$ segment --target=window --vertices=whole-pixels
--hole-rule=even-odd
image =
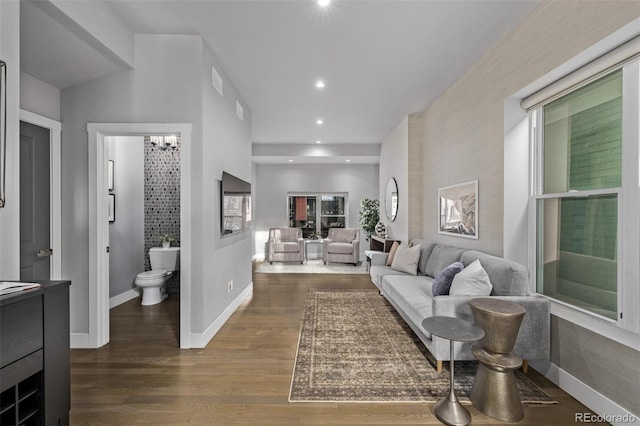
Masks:
[[[347,198],[346,194],[340,194],[306,195],[308,194],[294,195],[288,195],[288,217],[289,227],[301,228],[305,239],[316,237],[327,238],[329,228],[342,228],[346,227],[347,221],[346,213],[347,209]]]
[[[625,91],[625,79],[632,73],[637,80],[638,68],[636,60],[632,65],[619,68],[549,102],[532,110],[531,119],[535,161],[533,167],[535,227],[535,282],[537,292],[563,303],[613,322],[620,322],[623,317],[625,291],[638,286],[637,278],[625,283],[623,278],[635,267],[622,263],[624,250],[636,251],[632,246],[639,236],[626,237],[622,231],[628,229],[637,234],[637,226],[625,227],[624,219],[638,222],[638,207],[628,208],[628,200],[638,200],[637,161],[635,165],[636,172],[625,171],[634,167],[633,160],[625,166],[625,146],[628,153],[638,153],[638,132],[629,131],[625,126],[638,126],[638,116],[626,121],[625,108],[637,110],[638,94]],[[628,294],[637,294],[635,289]]]

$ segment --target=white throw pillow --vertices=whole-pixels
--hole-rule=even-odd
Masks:
[[[449,295],[468,295],[489,296],[492,290],[492,286],[489,277],[478,259],[477,259],[457,274],[455,276],[450,288]]]
[[[402,244],[397,248],[391,267],[391,269],[413,275],[417,275],[418,263],[420,256],[420,244],[413,246]]]

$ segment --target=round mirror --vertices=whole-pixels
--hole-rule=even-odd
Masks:
[[[388,181],[386,186],[385,195],[385,207],[386,215],[389,221],[393,222],[396,218],[398,205],[398,189],[396,179],[392,177]]]

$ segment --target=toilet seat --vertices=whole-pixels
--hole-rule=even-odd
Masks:
[[[149,280],[153,280],[164,277],[168,274],[166,270],[151,270],[149,271],[141,272],[136,276],[136,280],[140,280],[142,281]]]

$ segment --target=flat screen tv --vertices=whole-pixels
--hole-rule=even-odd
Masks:
[[[221,211],[221,237],[249,230],[251,227],[252,216],[251,211],[251,184],[232,175],[226,172],[223,172],[221,184]]]

